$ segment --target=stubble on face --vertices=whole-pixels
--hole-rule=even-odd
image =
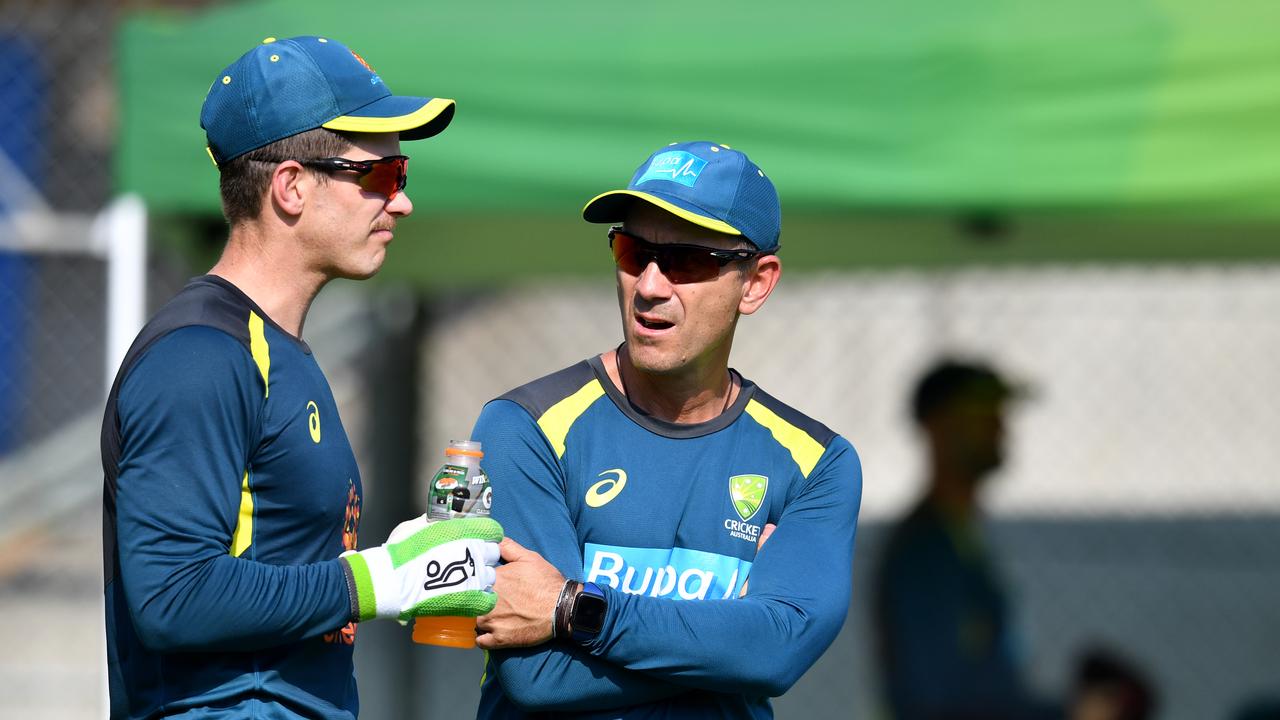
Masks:
[[[710,370],[727,362],[744,286],[743,270],[730,264],[716,278],[700,283],[673,284],[652,265],[637,277],[617,270],[617,289],[628,355],[633,366],[641,372],[657,375],[669,375]],[[741,246],[740,239],[699,227],[645,202],[636,202],[626,219],[625,228],[650,242],[691,244],[728,249]]]
[[[320,205],[315,247],[325,273],[329,277],[363,280],[376,274],[384,262],[399,216],[408,215],[400,208],[412,208],[407,199],[399,197],[391,201],[359,188],[355,174],[335,173],[327,177]],[[398,133],[356,134],[354,144],[342,157],[364,161],[401,153]]]

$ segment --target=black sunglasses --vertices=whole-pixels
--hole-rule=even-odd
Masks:
[[[732,262],[749,260],[766,253],[744,249],[721,249],[689,244],[666,244],[652,243],[616,225],[608,233],[611,248],[617,267],[629,275],[639,276],[650,263],[656,263],[660,271],[672,282],[678,284],[703,282],[715,278],[723,267]]]
[[[408,155],[393,155],[369,160],[355,160],[338,157],[333,157],[314,159],[295,159],[302,166],[332,173],[341,172],[352,172],[357,174],[357,184],[364,190],[382,195],[390,202],[407,186],[407,169]],[[261,162],[278,163],[286,161],[282,159],[254,158]]]

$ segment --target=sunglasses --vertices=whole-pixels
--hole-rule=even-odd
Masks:
[[[619,227],[612,227],[608,233],[611,248],[617,267],[629,275],[638,276],[652,263],[656,263],[659,269],[672,283],[681,284],[703,282],[717,277],[721,269],[731,262],[749,260],[766,253],[742,249],[721,249],[689,244],[659,244],[650,242]]]
[[[301,160],[295,160],[303,166],[330,173],[343,172],[357,173],[357,183],[363,190],[382,195],[390,202],[407,186],[407,169],[408,155],[394,155],[370,160],[354,160],[338,157]],[[279,163],[286,160],[264,159],[257,159],[261,162]]]

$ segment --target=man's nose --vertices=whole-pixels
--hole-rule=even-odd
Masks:
[[[671,296],[673,284],[662,271],[656,261],[650,260],[637,279],[637,292],[646,299],[661,299]]]
[[[385,208],[388,213],[401,217],[409,216],[413,210],[413,204],[406,192],[402,190],[395,195],[392,199],[387,202]]]

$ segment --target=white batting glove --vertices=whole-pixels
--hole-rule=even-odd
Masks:
[[[470,518],[428,522],[425,515],[398,525],[384,545],[358,552],[348,551],[340,557],[347,574],[354,618],[360,621],[376,618],[393,618],[405,622],[414,617],[431,615],[476,616],[490,612],[497,601],[492,589],[500,556],[498,543],[503,537],[502,527],[490,518]]]

